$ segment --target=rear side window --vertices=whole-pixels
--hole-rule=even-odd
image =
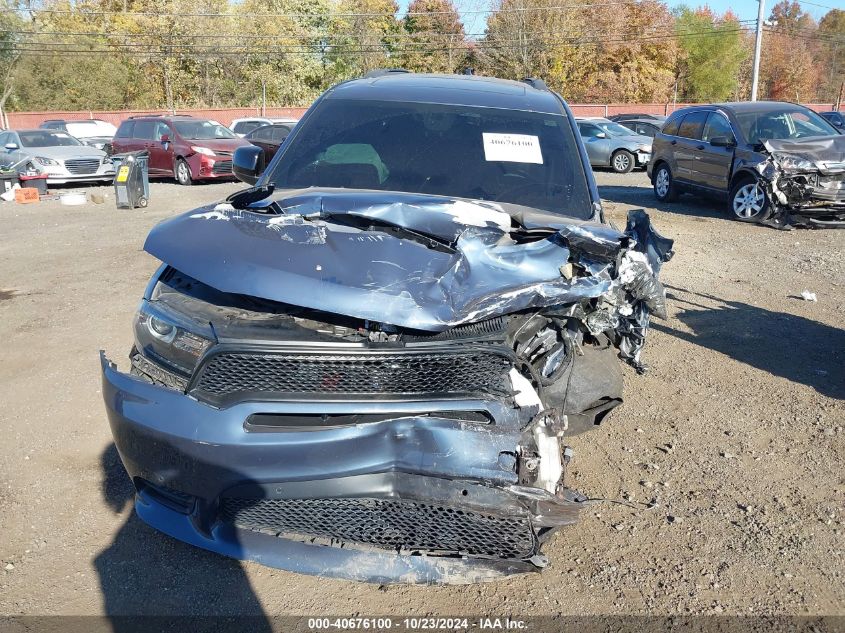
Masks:
[[[687,114],[683,119],[678,130],[677,136],[693,139],[700,139],[705,122],[708,115],[707,111],[699,111]]]
[[[677,116],[668,120],[661,130],[663,134],[674,136],[678,134],[678,129],[680,121],[682,117],[681,116]]]
[[[133,138],[148,140],[154,140],[155,136],[156,122],[149,120],[143,120],[141,121],[136,121],[134,127]]]
[[[266,123],[261,121],[243,121],[238,123],[234,126],[233,131],[238,134],[247,134],[261,127],[266,125]]]
[[[132,138],[134,125],[134,121],[124,121],[119,127],[115,134],[115,138]]]

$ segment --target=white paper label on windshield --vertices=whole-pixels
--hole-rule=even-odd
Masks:
[[[69,138],[69,135],[65,133],[59,132],[54,132],[54,136],[60,138]]]
[[[543,160],[538,137],[533,135],[494,133],[482,133],[486,161],[495,161],[543,164]]]

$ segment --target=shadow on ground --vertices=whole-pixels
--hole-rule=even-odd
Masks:
[[[680,196],[677,201],[670,203],[662,203],[657,200],[651,187],[604,185],[598,187],[601,198],[610,202],[656,209],[663,212],[698,217],[728,220],[728,216],[724,210],[725,202],[718,199],[688,194]]]
[[[683,296],[672,293],[668,294],[673,304],[681,309],[675,316],[692,331],[681,331],[653,321],[652,326],[657,330],[721,353],[737,361],[797,383],[804,384],[831,398],[845,399],[845,331],[802,317],[769,310],[737,301],[730,301],[668,285],[667,289],[681,292]],[[690,301],[682,296],[697,298]]]
[[[106,614],[115,633],[132,633],[157,630],[163,619],[175,622],[182,620],[186,626],[180,633],[199,631],[246,630],[257,633],[269,632],[273,629],[239,562],[182,543],[150,528],[132,512],[112,543],[95,558],[94,563],[99,579]],[[110,444],[101,456],[103,497],[115,514],[124,511],[134,501],[134,490],[114,445]],[[216,616],[189,620],[178,616]]]

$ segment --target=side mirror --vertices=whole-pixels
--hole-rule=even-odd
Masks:
[[[600,139],[605,139],[607,138],[607,134],[604,132],[599,132],[595,137],[595,138]]]
[[[233,173],[239,180],[250,185],[255,184],[265,168],[263,150],[259,147],[251,145],[239,147],[235,150],[233,157]]]
[[[5,144],[5,149],[12,151],[19,149],[18,145],[14,142],[10,142]]]
[[[168,134],[162,134],[160,140],[162,144],[165,144],[170,142],[170,139]]]
[[[735,140],[731,138],[724,136],[715,136],[710,141],[711,146],[718,147],[733,147],[735,144]]]

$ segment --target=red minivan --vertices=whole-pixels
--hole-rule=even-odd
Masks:
[[[167,116],[144,116],[132,117],[121,123],[113,140],[113,151],[117,153],[144,150],[149,152],[149,177],[166,176],[175,177],[180,184],[189,185],[195,180],[224,179],[232,178],[232,155],[235,149],[250,144],[216,121],[184,115]]]

